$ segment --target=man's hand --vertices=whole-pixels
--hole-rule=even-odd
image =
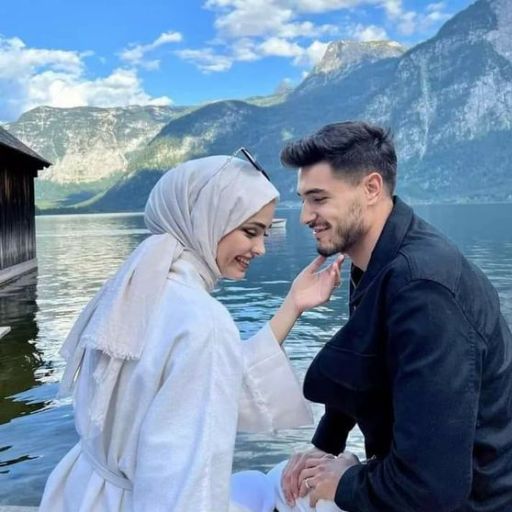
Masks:
[[[289,460],[282,474],[281,484],[286,501],[290,506],[294,506],[296,500],[299,496],[301,480],[299,479],[302,471],[306,468],[307,464],[310,459],[320,460],[327,455],[325,452],[316,448],[313,448],[306,451],[294,454]]]
[[[353,454],[349,452],[344,452],[336,458],[323,457],[321,458],[309,458],[299,476],[300,486],[299,496],[303,497],[309,494],[311,508],[315,506],[320,499],[334,502],[336,491],[342,476],[348,468],[359,463],[358,458]]]

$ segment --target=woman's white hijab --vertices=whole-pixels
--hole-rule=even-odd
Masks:
[[[61,349],[61,354],[67,363],[60,389],[60,397],[71,392],[78,376],[86,349],[94,349],[106,355],[94,373],[97,391],[90,409],[90,417],[98,427],[102,427],[113,390],[124,361],[138,359],[142,354],[146,332],[162,295],[168,274],[176,262],[182,258],[192,262],[210,292],[221,275],[216,260],[217,247],[220,240],[267,204],[280,196],[274,186],[248,162],[230,156],[212,156],[186,162],[165,173],[152,190],[145,209],[145,223],[152,234],[136,248],[112,278],[108,280],[79,316]]]

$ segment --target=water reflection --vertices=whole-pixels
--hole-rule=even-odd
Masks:
[[[0,425],[7,423],[14,418],[37,411],[42,408],[42,404],[23,399],[21,393],[32,388],[36,385],[36,373],[42,362],[42,352],[36,347],[35,342],[38,332],[35,316],[37,311],[36,292],[36,273],[32,272],[12,283],[0,288],[0,317],[2,325],[11,327],[10,333],[0,340]],[[2,453],[2,459],[7,454]],[[2,451],[7,450],[3,446]]]

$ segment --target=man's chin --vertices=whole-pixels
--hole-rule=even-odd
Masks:
[[[318,253],[322,256],[327,257],[329,257],[340,252],[337,248],[332,246],[328,247],[329,246],[323,246],[318,244],[316,248]]]

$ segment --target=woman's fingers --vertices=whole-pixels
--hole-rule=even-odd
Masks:
[[[312,467],[303,469],[300,475],[299,480],[300,481],[299,496],[302,497],[306,496],[313,488],[313,479],[316,475],[318,471],[316,467]]]
[[[282,488],[286,501],[290,504],[294,504],[299,495],[300,487],[299,475],[304,467],[306,460],[305,454],[301,453],[292,456],[288,464],[283,472],[282,481]]]
[[[335,286],[339,285],[341,281],[341,266],[344,260],[344,255],[339,255],[336,259],[331,265],[331,270],[333,277],[335,281]]]
[[[319,254],[306,268],[307,270],[312,273],[316,273],[321,267],[325,261],[327,257],[320,255]]]
[[[294,454],[289,460],[282,473],[281,485],[285,498],[288,503],[293,503],[293,487],[294,489],[293,480],[293,476],[300,454]]]

